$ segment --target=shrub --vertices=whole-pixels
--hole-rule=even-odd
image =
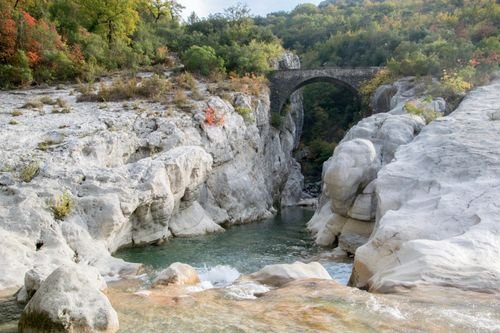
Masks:
[[[187,96],[183,90],[176,90],[173,99],[174,104],[179,108],[184,109],[182,108],[187,108],[191,106],[188,102]]]
[[[26,86],[32,83],[33,77],[28,58],[24,52],[19,49],[9,64],[0,64],[0,87],[22,86]]]
[[[52,50],[46,51],[42,54],[42,61],[35,67],[34,72],[34,77],[36,82],[50,82],[56,80],[66,80],[76,77],[77,71],[75,65],[65,52],[60,50]]]
[[[72,211],[74,207],[75,203],[70,194],[67,190],[63,194],[57,195],[54,199],[50,200],[49,204],[50,208],[54,215],[55,219],[61,220],[68,216]]]
[[[38,147],[39,150],[44,151],[48,150],[50,147],[58,143],[51,140],[44,140],[46,141],[39,142],[37,147]]]
[[[38,109],[43,108],[43,104],[44,105],[41,101],[37,100],[38,101],[32,100],[27,102],[22,106],[22,108],[27,109]]]
[[[242,77],[231,75],[230,80],[229,88],[234,91],[236,91],[251,95],[258,96],[262,93],[262,91],[267,85],[267,79],[262,76],[250,75],[246,75]]]
[[[98,93],[94,93],[91,91],[82,93],[77,99],[78,102],[103,102],[128,100],[134,98],[151,98],[156,99],[171,89],[171,84],[168,80],[160,78],[158,75],[154,75],[150,78],[146,78],[141,81],[135,78],[124,80],[119,80],[113,81],[111,85],[107,86],[101,83]]]
[[[450,73],[443,69],[443,74],[441,78],[441,82],[444,87],[449,89],[457,94],[463,94],[472,88],[472,84],[466,80],[463,76],[458,73],[454,72]],[[461,73],[464,74],[465,72]]]
[[[142,81],[137,88],[137,95],[142,97],[149,98],[157,98],[171,90],[172,86],[171,82],[166,79],[161,78],[160,76],[155,74],[151,77],[143,80]]]
[[[274,112],[271,114],[271,118],[270,122],[271,126],[272,126],[278,129],[280,128],[283,122],[281,115],[278,113]]]
[[[183,61],[187,70],[198,73],[202,75],[207,76],[215,72],[225,72],[224,64],[224,60],[216,55],[215,51],[212,47],[208,46],[201,46],[193,45],[186,51],[183,57]]]
[[[50,97],[48,96],[44,96],[39,99],[40,103],[47,105],[55,105],[57,102]]]
[[[371,80],[363,82],[359,90],[360,95],[362,100],[362,102],[365,107],[369,105],[370,100],[376,89],[382,85],[389,83],[394,79],[394,76],[390,70],[386,69],[382,69],[375,74],[375,76]]]
[[[19,174],[19,178],[23,181],[27,183],[29,183],[39,172],[40,167],[38,162],[34,161],[33,161],[28,164],[24,166],[21,170]]]
[[[235,109],[236,112],[241,115],[246,123],[249,123],[254,121],[253,114],[252,110],[250,108],[243,106],[237,106]]]
[[[190,89],[197,88],[197,85],[196,80],[192,74],[188,72],[184,72],[180,74],[176,76],[175,76],[174,80],[177,85],[185,89]]]
[[[68,106],[67,102],[63,99],[61,98],[57,98],[56,101],[56,103],[59,107],[64,108],[68,107]]]
[[[64,114],[69,113],[71,112],[71,108],[67,107],[64,107],[60,109],[54,108],[52,111],[52,113],[57,114]]]
[[[440,115],[441,114],[437,112],[432,110],[420,107],[414,102],[410,101],[405,103],[405,110],[410,114],[416,115],[421,117],[425,120],[426,124],[428,124],[439,117]]]
[[[12,119],[9,121],[10,126],[11,125],[15,125],[19,124],[16,120]]]
[[[224,118],[222,114],[222,116],[218,116],[215,110],[215,109],[210,106],[209,106],[203,111],[205,114],[205,123],[209,125],[223,125],[224,123]]]
[[[18,110],[15,110],[11,112],[11,114],[14,118],[15,117],[23,115],[22,111]]]

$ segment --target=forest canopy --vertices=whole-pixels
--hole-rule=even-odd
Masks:
[[[271,69],[272,61],[285,49],[293,50],[300,56],[304,67],[333,66],[387,66],[394,75],[432,75],[446,80],[457,89],[466,89],[487,79],[488,75],[498,69],[500,44],[500,5],[494,0],[372,0],[328,0],[317,6],[310,4],[299,5],[290,12],[273,13],[263,17],[253,17],[245,4],[229,8],[223,13],[199,19],[193,12],[186,21],[181,19],[182,4],[175,0],[0,0],[0,85],[5,87],[74,79],[91,80],[97,75],[116,69],[137,69],[144,66],[169,65],[177,58],[187,64],[187,69],[205,75],[212,72],[242,75],[250,73],[264,74]],[[203,63],[207,56],[210,60],[209,64]]]

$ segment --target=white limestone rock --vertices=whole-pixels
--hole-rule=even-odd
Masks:
[[[167,268],[159,273],[153,282],[153,286],[178,285],[189,285],[199,283],[200,281],[197,271],[189,265],[177,262],[172,264]]]
[[[356,198],[353,204],[349,210],[347,214],[351,218],[363,221],[369,222],[375,220],[375,210],[376,204],[375,199],[376,201],[375,191],[376,181],[373,181],[365,187],[362,192]]]
[[[364,119],[350,129],[344,138],[337,147],[333,155],[323,166],[323,185],[322,198],[316,212],[308,226],[315,235],[316,243],[323,246],[331,246],[341,235],[342,239],[342,249],[352,253],[361,245],[363,241],[367,241],[373,227],[371,223],[375,221],[377,203],[375,191],[377,174],[382,167],[391,162],[398,147],[410,143],[426,124],[420,117],[404,114],[392,114],[391,113],[379,113]],[[386,97],[396,91],[392,99],[397,108],[399,104],[404,105],[405,101],[415,97],[416,92],[414,79],[400,80],[391,86],[384,87]],[[356,224],[357,228],[345,228],[346,235],[342,237],[344,225],[350,220],[370,222],[365,224]]]
[[[301,200],[303,196],[304,177],[301,172],[301,167],[299,163],[294,160],[290,168],[290,172],[281,195],[281,206],[284,207],[290,206],[294,206],[298,205]]]
[[[291,281],[305,279],[326,279],[331,280],[332,278],[323,266],[317,262],[306,263],[298,262],[291,264],[282,264],[268,265],[257,272],[250,274],[250,278],[260,283],[279,287]]]
[[[307,225],[308,229],[312,232],[315,239],[316,244],[327,247],[332,245],[335,241],[337,237],[341,232],[344,225],[348,219],[342,216],[332,212],[331,207],[329,201],[318,210],[315,213]]]
[[[343,226],[340,232],[339,243],[338,247],[344,251],[350,254],[354,254],[359,247],[365,244],[368,240],[373,230],[375,222],[369,222],[352,219],[347,219]]]
[[[330,197],[333,211],[337,212],[338,214],[345,215],[351,206],[360,188],[364,187],[372,180],[377,169],[376,151],[373,145],[370,141],[363,139],[356,139],[346,142],[338,146],[334,153],[333,157],[324,175],[323,180],[325,185],[326,195]]]
[[[19,332],[101,332],[106,333],[117,332],[119,327],[118,317],[107,298],[102,292],[106,288],[106,284],[96,269],[86,266],[73,264],[60,267],[47,277],[25,308],[19,322]]]
[[[194,202],[190,207],[173,216],[169,224],[169,228],[173,234],[178,237],[184,237],[207,234],[206,233],[222,232],[225,230],[214,222],[198,202]]]
[[[172,236],[171,220],[178,234],[220,230],[214,223],[245,223],[271,216],[293,165],[291,154],[296,141],[295,113],[287,115],[282,131],[269,126],[269,96],[265,90],[258,97],[232,92],[232,100],[250,107],[255,121],[246,123],[230,103],[207,93],[203,101],[193,101],[191,113],[181,110],[166,111],[162,104],[139,100],[135,101],[145,112],[124,108],[122,102],[97,103],[77,103],[71,85],[59,90],[52,88],[0,92],[2,107],[0,111],[0,240],[0,289],[22,286],[25,273],[39,263],[53,270],[63,264],[78,261],[94,265],[107,280],[132,273],[140,267],[109,255],[122,246],[162,241]],[[74,112],[67,114],[40,113],[32,110],[24,110],[16,127],[7,123],[13,109],[19,108],[28,101],[38,99],[41,95],[64,99]],[[56,220],[49,208],[49,200],[66,191],[75,199],[75,209],[62,221]],[[41,169],[29,183],[19,180],[20,171],[32,161],[37,161]],[[210,126],[204,122],[207,102],[225,119],[223,124]],[[203,228],[195,231],[192,218],[178,219],[179,215],[198,216],[192,211],[201,211],[199,206],[192,208],[195,202],[204,208]],[[43,143],[44,149],[38,149],[39,143]]]
[[[377,215],[377,226],[369,242],[357,250],[351,284],[379,292],[391,291],[394,287],[403,286],[410,287],[419,284],[432,284],[490,292],[500,292],[500,208],[497,203],[500,196],[500,146],[496,144],[500,130],[500,122],[491,119],[488,114],[500,104],[500,81],[497,80],[468,94],[456,111],[446,118],[439,119],[427,126],[413,142],[408,145],[400,147],[396,154],[396,159],[379,172],[377,183],[378,210]]]

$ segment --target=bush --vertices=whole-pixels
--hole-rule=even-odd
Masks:
[[[55,219],[61,220],[68,216],[72,211],[75,205],[70,193],[66,191],[61,194],[56,196],[55,199],[50,200],[49,204],[50,208],[54,215]]]
[[[144,79],[140,81],[135,78],[124,80],[115,80],[112,84],[108,86],[101,84],[98,93],[93,93],[90,89],[79,95],[77,99],[78,102],[106,102],[128,100],[134,98],[149,98],[156,99],[167,92],[171,89],[171,84],[168,80],[160,78],[158,75],[153,75],[152,77]]]
[[[54,51],[47,51],[43,53],[41,63],[35,67],[34,72],[34,78],[37,83],[57,81],[65,81],[71,79],[75,77],[77,73],[77,69],[75,65],[65,52],[60,50]]]
[[[472,88],[472,84],[466,80],[463,76],[458,73],[454,72],[450,73],[443,69],[443,75],[441,79],[441,82],[445,88],[447,88],[457,94],[463,94]],[[462,74],[465,74],[465,71],[462,71]]]
[[[19,178],[23,181],[27,183],[29,183],[39,172],[40,167],[38,162],[34,161],[26,165],[22,168],[19,174]]]
[[[205,123],[209,125],[218,125],[222,126],[224,123],[224,116],[222,115],[218,115],[215,110],[215,109],[210,106],[209,106],[203,111],[205,114]]]
[[[242,117],[246,123],[250,123],[254,121],[253,114],[252,110],[250,108],[243,106],[237,106],[235,109],[236,112],[242,116]]]
[[[173,99],[174,104],[179,108],[184,109],[184,108],[188,108],[191,106],[189,102],[188,101],[187,96],[183,90],[176,90]]]
[[[197,88],[197,84],[196,80],[192,74],[188,72],[184,72],[180,74],[176,76],[175,76],[174,80],[177,85],[185,89],[190,89]]]
[[[198,73],[202,75],[207,76],[215,72],[223,72],[225,71],[223,59],[217,56],[214,49],[209,46],[201,46],[193,45],[186,51],[183,57],[183,61],[187,70]]]
[[[424,108],[417,106],[418,105],[414,102],[410,101],[405,103],[405,110],[410,114],[416,115],[421,117],[425,120],[426,124],[428,124],[439,117],[440,117],[440,113],[439,113],[435,111]]]
[[[26,86],[30,84],[33,80],[32,72],[30,68],[29,61],[24,51],[19,50],[16,54],[11,61],[11,64],[0,64],[0,87],[8,88],[14,86]]]
[[[262,92],[262,91],[267,85],[267,80],[264,76],[248,75],[242,77],[231,75],[230,80],[229,88],[234,91],[241,92],[246,94],[250,94],[255,96],[259,96]]]
[[[158,98],[162,95],[171,90],[172,86],[171,82],[155,74],[152,77],[144,79],[142,81],[137,88],[137,92],[136,95],[146,98]]]
[[[24,109],[38,109],[43,108],[44,103],[42,101],[38,100],[32,100],[27,102],[21,107]]]
[[[390,70],[386,69],[382,69],[375,74],[375,75],[371,80],[363,82],[359,90],[361,96],[362,102],[364,106],[368,106],[372,95],[373,95],[377,88],[383,85],[391,82],[394,78],[394,76]]]
[[[271,115],[271,119],[270,122],[271,126],[272,126],[278,129],[281,127],[283,121],[281,115],[278,113],[273,112]]]
[[[71,112],[71,108],[67,107],[64,107],[60,109],[54,108],[52,111],[52,113],[57,114],[66,114]]]

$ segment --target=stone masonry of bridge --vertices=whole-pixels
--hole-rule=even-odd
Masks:
[[[270,82],[271,96],[271,112],[280,113],[283,106],[292,93],[306,85],[318,82],[328,82],[346,87],[351,90],[354,94],[358,95],[358,90],[363,82],[371,79],[380,69],[380,67],[366,67],[346,68],[334,67],[326,68],[311,69],[280,70],[270,73],[268,77]]]

